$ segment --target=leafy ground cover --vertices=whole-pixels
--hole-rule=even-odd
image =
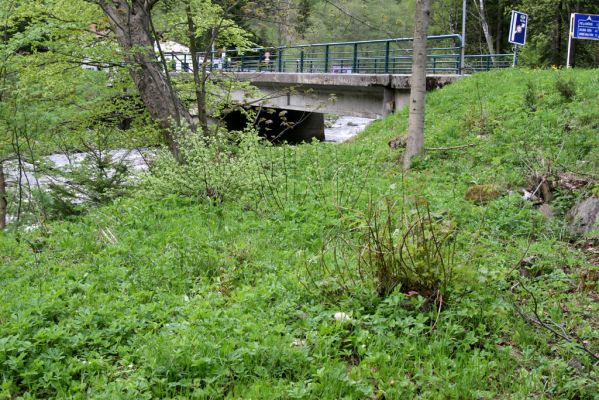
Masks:
[[[567,211],[578,199],[597,192],[596,183],[572,190],[557,182],[560,172],[597,178],[599,158],[599,74],[595,71],[552,71],[514,70],[475,75],[427,96],[426,154],[417,160],[411,173],[403,175],[397,161],[402,151],[390,149],[387,142],[406,131],[406,111],[374,123],[354,143],[264,147],[246,140],[226,162],[201,145],[189,166],[177,167],[165,159],[135,193],[77,219],[49,224],[46,230],[0,234],[0,398],[105,398],[388,399],[411,398],[436,399],[596,399],[598,335],[597,326],[597,258],[587,251],[593,242],[571,236],[564,222]],[[354,268],[369,259],[361,256],[371,248],[359,246],[372,221],[391,221],[385,244],[403,233],[420,204],[426,204],[428,217],[419,219],[435,227],[421,235],[428,240],[441,229],[451,233],[454,245],[448,257],[424,251],[415,240],[413,267],[432,287],[441,285],[441,277],[424,258],[443,258],[452,269],[447,287],[433,296],[420,286],[406,287],[406,280],[382,294],[374,290],[381,274],[367,275]],[[541,175],[551,182],[553,218],[544,218],[533,202],[522,200],[521,188],[531,189],[531,177]],[[464,198],[472,185],[491,185],[500,196],[478,204]]]

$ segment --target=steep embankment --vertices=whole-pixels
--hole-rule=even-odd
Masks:
[[[402,152],[386,144],[405,130],[406,112],[375,122],[353,144],[258,148],[249,142],[225,158],[200,149],[187,167],[161,161],[161,170],[136,195],[74,221],[50,224],[47,231],[0,235],[0,396],[135,398],[167,397],[230,398],[444,398],[592,398],[596,392],[597,314],[597,264],[593,265],[592,243],[571,236],[564,220],[570,206],[595,192],[599,158],[599,72],[595,71],[541,71],[515,70],[476,75],[429,95],[427,106],[426,153],[405,176],[395,162]],[[548,219],[538,210],[543,199],[542,192],[554,216]],[[522,200],[522,189],[536,192],[537,201]]]

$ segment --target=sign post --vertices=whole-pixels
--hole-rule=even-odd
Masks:
[[[517,58],[518,45],[525,45],[526,41],[526,37],[528,21],[528,15],[524,13],[518,11],[512,10],[510,26],[508,42],[514,44],[514,53],[513,66],[516,66],[518,61]]]
[[[572,39],[582,39],[599,40],[599,15],[589,14],[572,13],[570,20],[569,35],[567,57],[567,68],[570,68],[571,46]]]

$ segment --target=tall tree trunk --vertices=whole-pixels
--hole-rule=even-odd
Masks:
[[[489,27],[487,20],[486,15],[484,4],[484,0],[478,0],[473,0],[477,9],[483,32],[488,47],[489,55],[495,54],[492,35],[491,35]],[[495,62],[494,56],[492,61]]]
[[[189,112],[174,92],[154,52],[154,38],[152,34],[151,17],[151,9],[158,0],[91,0],[100,6],[108,18],[111,28],[120,46],[125,51],[125,59],[130,65],[129,69],[131,77],[137,88],[141,98],[153,119],[159,122],[164,131],[164,136],[173,154],[178,158],[179,154],[179,149],[173,129],[173,123],[179,127],[183,121],[193,127],[193,122]]]
[[[0,230],[2,230],[6,227],[7,209],[7,202],[6,181],[4,171],[4,164],[0,160]]]
[[[193,18],[191,4],[188,2],[186,9],[186,13],[188,28],[189,46],[192,59],[192,70],[194,81],[196,102],[199,124],[204,135],[208,133],[208,117],[206,107],[206,78],[207,72],[206,67],[208,54],[207,50],[202,65],[199,65],[198,54],[197,52],[198,48],[196,34],[196,27]],[[211,46],[214,41],[213,34],[210,41]]]
[[[416,0],[416,11],[415,26],[413,44],[413,53],[412,74],[410,80],[410,108],[408,126],[408,134],[403,163],[404,170],[409,170],[412,158],[422,152],[424,144],[424,127],[426,84],[427,44],[427,36],[430,13],[430,0]]]
[[[501,53],[501,40],[503,32],[502,30],[503,22],[503,4],[502,0],[498,0],[498,3],[496,13],[495,44],[495,49],[497,53]]]

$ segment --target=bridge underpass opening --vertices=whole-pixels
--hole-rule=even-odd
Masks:
[[[280,143],[284,142],[293,143],[309,142],[315,139],[324,142],[325,134],[324,114],[320,113],[272,108],[250,107],[256,114],[253,124],[258,130],[261,136],[268,138],[271,142]],[[247,114],[243,110],[236,109],[223,115],[223,120],[228,131],[241,131],[245,129],[249,123]]]

